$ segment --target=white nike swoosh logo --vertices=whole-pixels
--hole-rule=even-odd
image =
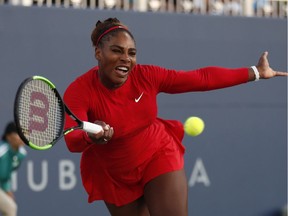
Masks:
[[[137,98],[135,98],[135,102],[138,103],[142,97],[144,92],[142,92],[140,96]]]

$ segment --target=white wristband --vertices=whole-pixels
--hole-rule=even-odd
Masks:
[[[251,67],[254,72],[255,76],[255,80],[253,81],[258,81],[260,79],[260,75],[258,70],[256,66],[251,66]]]

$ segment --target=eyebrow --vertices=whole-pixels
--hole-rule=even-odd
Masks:
[[[114,48],[112,47],[117,48],[118,48],[122,50],[124,49],[124,48],[118,45],[110,45],[110,48]],[[127,49],[130,50],[137,51],[136,48],[131,48]]]

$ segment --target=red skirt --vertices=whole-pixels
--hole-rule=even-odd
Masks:
[[[155,143],[153,143],[153,150],[149,149],[144,151],[138,156],[125,165],[116,163],[112,167],[111,165],[107,166],[107,157],[111,157],[111,155],[104,155],[99,148],[94,146],[83,153],[81,163],[81,175],[83,184],[89,196],[88,201],[90,203],[97,200],[103,200],[106,202],[120,206],[128,204],[143,196],[145,184],[158,176],[166,173],[183,169],[184,165],[184,155],[185,149],[179,139],[175,140],[175,136],[171,136],[171,133],[166,133],[161,138],[156,141],[161,143],[155,149]],[[139,158],[140,157],[146,158],[141,163],[133,162]],[[175,126],[171,132],[175,134]],[[180,138],[182,139],[183,136],[182,131]],[[100,148],[104,148],[103,144]],[[110,158],[109,161],[114,160]]]

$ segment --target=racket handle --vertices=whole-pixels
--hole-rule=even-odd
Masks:
[[[96,134],[102,131],[103,131],[103,130],[102,126],[88,122],[83,121],[83,130],[89,133],[93,133]]]

